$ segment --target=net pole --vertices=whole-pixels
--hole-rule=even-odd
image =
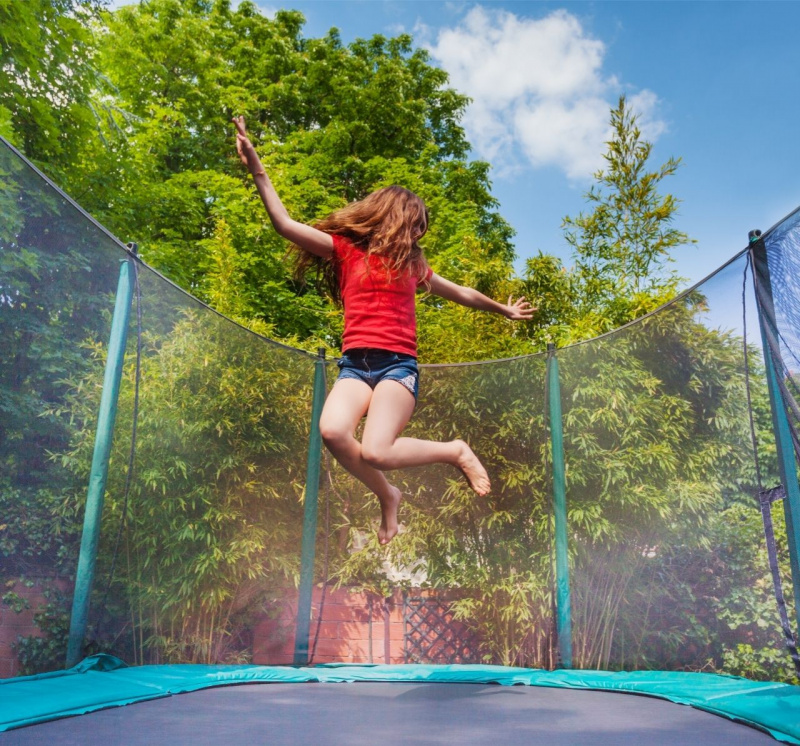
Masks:
[[[565,469],[559,368],[554,345],[548,343],[548,355],[547,364],[548,418],[550,429],[553,481],[553,491],[555,534],[556,589],[557,601],[556,625],[560,664],[561,668],[572,668],[572,636],[570,582],[569,580]]]
[[[301,553],[301,562],[294,656],[294,665],[307,665],[309,658],[309,644],[317,522],[319,478],[320,480],[322,442],[319,423],[326,392],[325,379],[325,348],[319,348],[315,368],[312,402],[312,409],[307,466]]]
[[[124,360],[133,287],[129,258],[121,261],[120,273],[112,321],[90,474],[70,621],[66,667],[70,668],[80,661],[83,641],[86,634],[91,592],[94,579],[105,489]]]
[[[774,436],[776,441],[780,478],[785,490],[784,509],[792,575],[793,594],[795,603],[795,623],[800,629],[800,487],[797,476],[797,467],[790,426],[784,406],[766,326],[770,319],[776,319],[765,243],[760,237],[760,231],[751,231],[750,244],[753,260],[753,273],[756,285],[756,300],[771,410]]]

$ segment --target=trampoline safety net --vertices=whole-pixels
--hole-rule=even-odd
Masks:
[[[1,144],[0,166],[0,677],[63,668],[115,308],[122,306],[122,359],[88,619],[79,653],[109,652],[132,664],[167,662],[230,663],[457,661],[549,668],[724,671],[792,679],[786,636],[796,625],[798,531],[794,453],[800,408],[798,397],[800,217],[791,216],[705,281],[644,319],[595,340],[547,353],[475,364],[422,366],[420,403],[405,434],[434,440],[464,437],[485,462],[494,483],[490,497],[477,498],[457,471],[446,465],[399,471],[401,534],[386,548],[377,546],[377,500],[322,451],[316,508],[308,501],[315,374],[331,387],[337,365],[261,337],[214,312],[149,268],[28,165],[11,147]],[[790,439],[777,448],[773,403]],[[565,521],[559,522],[558,474],[563,470]],[[765,516],[776,538],[772,566],[764,529]],[[786,607],[776,605],[774,578],[782,580]],[[123,274],[131,300],[120,303]],[[563,462],[552,442],[563,440]]]

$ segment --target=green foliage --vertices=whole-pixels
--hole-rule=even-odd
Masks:
[[[77,158],[80,140],[93,135],[96,118],[91,99],[91,91],[96,75],[93,65],[94,44],[92,23],[98,16],[101,3],[97,0],[1,0],[0,5],[0,132],[21,147],[28,156],[41,163],[46,163],[61,176],[69,173]]]
[[[142,257],[201,299],[228,308],[247,323],[262,322],[277,337],[313,349],[321,341],[335,349],[340,343],[341,316],[312,282],[301,288],[292,281],[284,243],[274,232],[234,153],[231,115],[244,114],[263,161],[292,217],[309,223],[381,186],[397,182],[417,191],[429,205],[433,221],[427,252],[435,269],[458,281],[474,281],[481,290],[499,297],[519,289],[511,280],[512,231],[496,211],[485,163],[467,161],[468,144],[458,122],[468,99],[446,87],[446,73],[430,64],[426,52],[414,48],[410,36],[376,37],[344,46],[334,30],[321,39],[303,38],[301,14],[282,10],[269,20],[250,3],[185,3],[174,0],[155,0],[146,4],[125,7],[106,17],[108,28],[98,41],[97,65],[103,70],[116,112],[104,131],[104,144],[88,143],[74,189],[86,197],[88,209],[124,239],[138,241]],[[449,360],[493,356],[499,325],[476,320],[474,313],[457,315],[430,302],[431,313],[421,318],[423,357],[443,358],[452,349],[439,330],[455,323],[453,334],[475,341]],[[531,344],[521,339],[504,347],[529,353]],[[225,253],[227,285],[220,286],[219,259]]]
[[[269,344],[215,316],[183,307],[185,300],[177,296],[164,299],[165,327],[150,326],[144,336],[137,441],[137,472],[127,505],[123,499],[128,446],[127,438],[115,438],[108,483],[99,574],[108,570],[116,527],[124,520],[125,530],[116,593],[129,615],[135,660],[220,660],[238,656],[231,645],[230,621],[263,598],[270,588],[293,582],[298,572],[303,456],[308,429],[311,371],[306,355]],[[95,415],[102,386],[99,378],[71,379],[64,405],[76,423],[71,448],[58,456],[64,466],[77,472],[79,485],[88,481],[87,457],[93,448]],[[129,360],[117,414],[120,422],[132,422],[134,362]],[[92,355],[102,360],[104,348],[95,345]],[[82,490],[73,496],[73,502],[82,503]]]
[[[0,272],[3,301],[0,305],[0,337],[3,341],[3,354],[0,358],[0,412],[3,422],[0,435],[0,557],[16,574],[35,570],[69,572],[75,560],[80,518],[76,507],[69,502],[68,490],[75,488],[71,472],[49,459],[49,453],[63,450],[72,434],[72,423],[68,411],[55,412],[52,405],[64,398],[66,374],[84,375],[91,364],[79,344],[90,339],[107,338],[114,290],[120,266],[116,247],[109,253],[111,241],[94,229],[87,229],[81,217],[54,195],[41,192],[38,182],[12,162],[5,150],[0,168],[14,178],[6,179],[0,196],[5,210],[0,235]]]
[[[702,667],[705,655],[719,661],[726,628],[719,625],[722,604],[709,607],[699,594],[707,584],[711,548],[717,546],[728,523],[718,524],[718,515],[735,501],[758,520],[740,338],[707,329],[701,322],[704,298],[692,294],[660,313],[594,344],[562,351],[565,444],[570,525],[581,536],[573,546],[575,566],[575,657],[583,667],[647,666],[665,658],[686,667]],[[764,579],[766,563],[749,566],[750,576],[741,577],[735,563],[755,556],[753,542],[742,556],[730,557],[716,571],[742,593],[752,588],[757,566]],[[758,395],[764,397],[763,377],[750,382]],[[753,618],[763,619],[767,606],[753,611]],[[686,555],[696,558],[697,565],[685,567]],[[706,640],[705,648],[697,648],[698,640]]]
[[[5,593],[0,597],[0,601],[3,603],[16,613],[20,613],[25,610],[30,608],[29,602],[22,596],[12,590]],[[10,585],[7,581],[6,586]],[[10,582],[13,586],[13,581]]]
[[[739,643],[733,650],[724,651],[723,670],[727,674],[745,677],[753,680],[776,681],[782,681],[786,683],[796,683],[796,676],[785,651],[772,647],[755,649],[752,645]]]
[[[682,540],[655,559],[647,586],[636,590],[638,594],[647,594],[651,614],[658,615],[659,622],[673,631],[668,640],[675,647],[675,661],[688,668],[702,668],[705,659],[707,668],[734,675],[745,675],[751,678],[795,682],[792,668],[780,631],[759,510],[754,502],[721,508],[705,517],[702,538],[712,548]],[[778,505],[773,510],[781,572],[784,578],[789,578],[789,561],[782,507]],[[788,598],[790,616],[793,608],[792,599]]]
[[[671,194],[661,195],[657,190],[661,182],[677,170],[681,160],[672,158],[654,171],[646,170],[653,145],[643,139],[636,118],[623,96],[611,114],[612,137],[604,157],[608,166],[595,174],[596,182],[584,196],[594,208],[588,215],[581,214],[576,218],[566,217],[563,222],[565,237],[574,251],[576,292],[573,297],[577,307],[571,326],[572,339],[583,339],[611,330],[645,314],[676,295],[679,279],[674,273],[664,273],[666,265],[671,261],[670,250],[691,241],[687,235],[672,226],[678,210],[678,200]]]
[[[53,671],[63,668],[66,657],[69,628],[69,614],[63,597],[57,597],[50,601],[41,609],[34,614],[34,622],[39,630],[38,634],[19,637],[14,646],[19,664],[19,675],[31,675]]]

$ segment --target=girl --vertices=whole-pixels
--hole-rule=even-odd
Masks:
[[[472,308],[499,313],[513,320],[530,319],[535,309],[523,298],[503,305],[472,289],[457,285],[431,272],[418,241],[427,233],[428,213],[420,197],[399,186],[386,187],[333,213],[313,227],[290,219],[246,134],[243,116],[232,119],[237,129],[237,151],[243,164],[249,168],[275,230],[299,249],[298,276],[315,264],[321,269],[335,298],[344,305],[344,328],[340,374],[325,403],[319,426],[323,440],[340,464],[372,490],[380,500],[382,519],[378,534],[380,545],[388,544],[398,531],[397,513],[402,493],[386,479],[385,471],[440,462],[451,464],[461,470],[471,487],[480,497],[488,494],[491,485],[485,468],[464,440],[441,443],[399,436],[414,411],[418,390],[416,350],[415,292],[423,285],[428,292]],[[363,415],[367,416],[360,444],[353,435]]]

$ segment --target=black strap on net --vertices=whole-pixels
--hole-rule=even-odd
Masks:
[[[769,563],[778,610],[786,647],[794,666],[796,676],[800,679],[800,656],[798,652],[796,635],[792,631],[781,579],[774,529],[771,512],[772,503],[785,498],[785,492],[782,484],[769,490],[763,487],[752,402],[747,329],[746,287],[748,270],[752,261],[752,254],[748,254],[748,260],[744,270],[742,294],[743,322],[743,345],[745,378],[750,431],[758,491],[759,505],[763,524]]]
[[[795,423],[800,422],[800,407],[795,398],[788,389],[785,380],[791,376],[783,366],[780,354],[775,351],[780,349],[774,338],[770,333],[768,325],[765,325],[767,344],[767,352],[772,362],[775,373],[775,379],[785,411],[792,416]],[[790,425],[789,430],[796,458],[800,459],[800,436],[797,431],[797,427]]]
[[[775,378],[786,413],[791,417],[794,424],[789,428],[796,457],[800,460],[800,438],[797,431],[797,423],[800,423],[800,405],[798,401],[799,388],[797,382],[784,361],[784,351],[800,364],[791,345],[782,333],[776,317],[774,302],[772,299],[767,278],[768,269],[763,262],[767,260],[762,238],[755,243],[762,247],[761,262],[756,256],[752,247],[749,257],[753,267],[754,288],[756,301],[766,342],[765,354],[768,354],[776,373]]]

